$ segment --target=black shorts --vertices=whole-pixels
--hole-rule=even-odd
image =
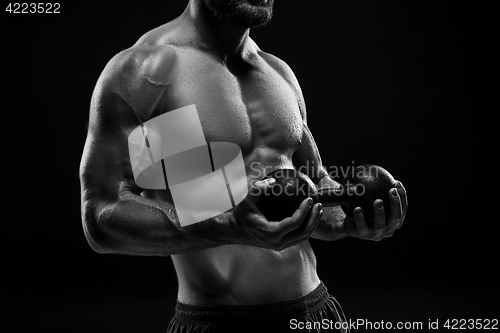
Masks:
[[[340,304],[329,294],[325,285],[322,283],[308,295],[288,301],[270,304],[251,306],[196,306],[188,305],[177,302],[175,314],[168,326],[167,333],[242,332],[255,332],[259,333],[270,332],[349,332],[348,325]]]

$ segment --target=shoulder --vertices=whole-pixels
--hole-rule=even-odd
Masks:
[[[100,76],[96,85],[96,90],[113,90],[116,92],[125,93],[124,89],[131,91],[147,87],[146,81],[154,85],[168,85],[172,71],[176,61],[176,53],[173,47],[169,45],[155,46],[157,45],[138,45],[121,52],[117,54],[108,62]]]
[[[144,121],[147,117],[147,112],[153,107],[152,103],[168,88],[173,79],[173,74],[177,58],[175,48],[169,45],[153,45],[145,43],[141,43],[118,53],[107,63],[97,82],[92,95],[91,106],[91,118],[93,113],[135,118],[139,115]]]
[[[108,63],[104,69],[103,74],[118,75],[123,78],[132,80],[144,77],[161,81],[168,80],[168,75],[173,66],[177,57],[177,54],[173,43],[171,43],[169,24],[165,24],[148,32],[141,36],[133,46],[116,54]]]

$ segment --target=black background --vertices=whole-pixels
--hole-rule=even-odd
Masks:
[[[496,120],[491,106],[493,90],[489,83],[491,33],[488,15],[493,9],[484,2],[466,3],[451,1],[307,1],[276,0],[275,17],[268,27],[252,31],[251,36],[263,50],[275,54],[289,64],[299,79],[307,104],[309,124],[327,166],[349,167],[353,162],[381,164],[406,186],[410,203],[405,224],[393,237],[377,243],[352,239],[333,242],[311,241],[317,255],[319,276],[342,305],[349,318],[376,321],[422,321],[425,328],[429,320],[498,318],[498,274],[495,267],[498,214],[494,199],[498,182],[492,141]],[[60,14],[4,14],[3,50],[4,60],[4,145],[8,152],[2,157],[4,186],[2,234],[2,301],[5,305],[0,326],[2,332],[164,332],[173,311],[178,286],[171,259],[95,254],[87,244],[81,226],[78,170],[85,139],[91,93],[100,73],[111,56],[133,44],[142,34],[178,16],[187,5],[184,0],[151,3],[140,2],[118,5],[63,4]]]

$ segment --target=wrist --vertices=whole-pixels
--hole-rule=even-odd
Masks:
[[[338,239],[354,237],[348,232],[347,228],[346,219],[346,215],[340,206],[337,206],[333,209],[337,210],[336,223],[334,224],[336,233],[338,235]]]

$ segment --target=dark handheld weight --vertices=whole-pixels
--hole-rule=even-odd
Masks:
[[[331,202],[339,202],[346,215],[352,218],[354,209],[358,206],[362,208],[364,219],[368,225],[373,225],[374,214],[373,213],[373,204],[375,200],[382,199],[383,201],[385,216],[387,217],[390,212],[390,203],[389,192],[391,188],[395,187],[395,180],[391,174],[383,168],[376,165],[367,164],[356,167],[353,172],[348,175],[342,182],[341,192],[342,202],[336,201],[334,197]],[[323,198],[327,201],[330,196],[336,197],[336,193],[328,193],[332,191],[327,190],[323,193]]]
[[[265,178],[275,178],[276,182],[270,186],[270,189],[262,195],[257,204],[258,207],[267,219],[274,222],[283,220],[284,218],[292,216],[305,198],[312,197],[315,204],[319,201],[318,192],[315,185],[310,178],[299,171],[292,169],[278,169],[267,175]]]
[[[366,164],[355,167],[345,178],[338,189],[328,188],[317,189],[314,183],[305,175],[297,170],[289,169],[280,169],[268,174],[265,178],[273,178],[277,180],[260,199],[257,205],[269,221],[280,221],[285,218],[292,216],[303,200],[309,197],[313,198],[313,203],[321,202],[325,207],[341,205],[342,209],[351,218],[353,214],[353,209],[361,206],[365,220],[369,225],[373,224],[373,202],[378,199],[383,199],[386,217],[390,210],[389,190],[395,186],[395,181],[388,171],[377,165]]]

